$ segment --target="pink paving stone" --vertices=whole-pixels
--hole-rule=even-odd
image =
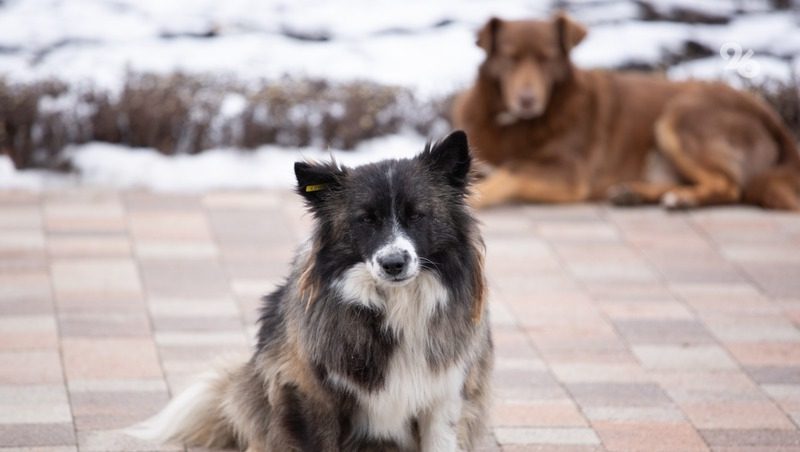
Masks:
[[[612,451],[646,451],[653,452],[662,451],[666,452],[681,451],[707,451],[708,449],[698,432],[689,423],[641,422],[621,422],[599,421],[592,424],[607,450]]]
[[[119,430],[95,430],[91,431],[78,431],[78,444],[81,451],[94,452],[129,452],[182,451],[184,448],[177,446],[160,446],[151,442],[139,440],[130,436]]]
[[[94,292],[104,294],[136,294],[142,292],[141,284],[136,264],[133,260],[121,258],[103,258],[77,259],[58,259],[51,262],[51,275],[56,294],[67,294],[85,292]]]
[[[564,445],[572,446],[577,445],[596,445],[600,443],[595,432],[590,428],[574,427],[544,427],[540,428],[532,427],[495,427],[495,434],[500,444],[505,448],[506,445]]]
[[[602,341],[594,341],[582,339],[578,341],[564,340],[557,343],[549,343],[545,346],[540,346],[540,351],[543,357],[551,364],[577,363],[598,364],[638,364],[636,358],[626,346],[618,340]]]
[[[135,211],[129,213],[130,230],[133,237],[138,240],[142,239],[163,240],[177,240],[200,241],[211,240],[211,233],[206,215],[201,211],[179,211],[165,210],[163,211]]]
[[[140,293],[113,293],[93,291],[77,291],[66,293],[59,293],[56,298],[56,302],[59,312],[64,313],[88,314],[117,313],[137,313],[144,312],[146,305],[144,299],[144,295]]]
[[[5,251],[0,251],[0,273],[12,275],[19,272],[44,271],[48,269],[47,257],[46,252],[43,249],[39,250]]]
[[[54,384],[63,382],[61,363],[57,350],[26,350],[24,351],[14,351],[0,352],[0,384],[7,385]]]
[[[640,320],[651,319],[674,320],[688,320],[693,318],[693,315],[684,304],[673,301],[660,301],[656,302],[636,301],[609,301],[597,303],[605,314],[613,320]]]
[[[68,379],[122,379],[161,377],[161,371],[154,342],[151,338],[141,339],[123,338],[105,338],[101,340],[89,339],[66,338],[61,341],[66,374]]]
[[[772,314],[748,314],[708,313],[701,316],[704,322],[717,338],[724,342],[766,342],[775,341],[796,342],[800,347],[800,330],[784,315],[778,313]]]
[[[672,405],[671,401],[661,387],[654,383],[612,383],[603,382],[599,383],[570,383],[565,386],[570,394],[581,407],[607,407],[614,406],[637,407],[667,407]]]
[[[148,259],[140,261],[141,274],[148,295],[165,298],[178,297],[222,298],[228,295],[231,289],[227,279],[227,272],[217,259]]]
[[[90,205],[68,205],[47,205],[45,212],[45,227],[48,232],[80,232],[84,233],[93,232],[97,233],[118,232],[124,232],[127,227],[121,208],[114,204],[104,206]]]
[[[47,247],[51,256],[57,258],[86,257],[127,257],[131,255],[131,245],[127,236],[120,234],[99,235],[93,234],[49,234],[47,240]]]
[[[41,250],[45,248],[45,234],[39,229],[29,228],[15,229],[0,229],[3,235],[0,235],[0,252],[7,253],[11,252],[32,251]]]
[[[617,383],[650,382],[650,377],[642,367],[635,363],[595,363],[575,362],[571,363],[567,362],[550,362],[550,367],[559,380],[565,383],[613,382]]]
[[[0,447],[5,446],[27,447],[72,445],[75,444],[75,437],[72,424],[68,423],[35,423],[31,424],[0,424]]]
[[[117,312],[75,313],[62,313],[59,317],[59,332],[62,337],[77,337],[146,336],[150,336],[150,320],[145,311],[141,310],[140,312],[121,313]]]
[[[498,401],[493,405],[492,420],[493,425],[507,427],[517,427],[532,426],[536,427],[557,426],[586,426],[587,422],[574,403],[570,400],[543,400],[545,401],[513,402]]]
[[[746,366],[779,366],[800,365],[800,344],[793,342],[761,342],[757,343],[730,343],[726,345],[731,354],[741,363]]]
[[[602,452],[606,450],[603,447],[598,445],[586,446],[562,445],[549,445],[535,444],[517,445],[509,444],[502,447],[502,452]]]
[[[794,429],[795,427],[783,412],[771,401],[765,399],[758,401],[747,401],[731,400],[687,403],[682,403],[680,407],[695,427],[699,429],[717,429],[721,428],[734,429],[760,428],[773,429]]]
[[[701,431],[702,435],[708,443],[716,450],[723,450],[723,448],[743,448],[739,450],[748,450],[745,448],[761,448],[752,450],[787,451],[791,450],[796,452],[800,447],[800,431],[796,430],[752,429],[707,429]]]
[[[112,392],[87,391],[85,392],[71,392],[70,397],[76,429],[80,431],[91,430],[107,430],[128,427],[157,413],[168,401],[170,396],[165,392],[155,392],[151,391],[131,392],[116,391]]]
[[[51,423],[68,423],[73,422],[66,390],[62,384],[49,384],[47,385],[0,385],[0,424]]]
[[[6,315],[8,316],[0,316],[0,350],[16,350],[50,348],[57,348],[58,344],[58,340],[56,328],[56,323],[52,316],[46,315],[22,316]]]
[[[209,219],[216,239],[223,245],[236,244],[270,244],[293,243],[297,240],[292,230],[292,224],[290,220],[276,210],[253,211],[237,210],[215,210],[209,211]]]
[[[196,195],[190,194],[155,192],[140,190],[126,191],[120,195],[127,210],[132,212],[145,211],[186,211],[199,210],[202,208],[201,197]]]
[[[661,385],[670,395],[672,399],[680,403],[685,402],[692,402],[738,400],[765,400],[764,396],[755,383],[745,374],[738,370],[714,370],[690,369],[688,370],[675,370],[652,372],[651,377]]]
[[[708,344],[702,345],[636,345],[632,347],[635,354],[645,368],[650,369],[682,369],[686,370],[703,369],[734,369],[737,365],[720,346]]]
[[[40,209],[37,205],[26,205],[10,206],[0,204],[0,229],[40,229],[42,224],[42,217]]]
[[[253,191],[255,192],[243,191],[219,191],[221,192],[209,193],[202,197],[202,202],[205,207],[213,209],[242,209],[246,210],[255,209],[276,208],[280,207],[283,201],[282,196],[277,192]]]
[[[199,240],[194,241],[184,240],[169,240],[137,239],[135,243],[135,251],[138,257],[146,259],[170,258],[215,258],[218,254],[218,250],[215,244],[210,240],[205,241]]]

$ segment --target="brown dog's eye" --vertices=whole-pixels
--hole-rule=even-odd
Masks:
[[[424,214],[419,212],[414,212],[410,214],[409,214],[408,218],[410,222],[414,223],[420,221],[423,217],[424,219]]]

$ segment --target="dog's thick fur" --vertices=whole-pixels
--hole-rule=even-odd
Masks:
[[[483,246],[477,226],[466,205],[471,159],[465,133],[457,131],[412,159],[385,161],[352,169],[326,164],[298,163],[295,168],[299,190],[316,220],[313,237],[297,256],[288,280],[264,300],[257,347],[251,361],[221,368],[173,400],[160,414],[131,430],[134,435],[164,442],[174,441],[208,447],[234,446],[251,451],[455,451],[458,445],[472,451],[484,430],[489,393],[488,381],[493,359],[483,273]]]
[[[478,33],[478,44],[487,53],[474,86],[455,100],[454,124],[467,131],[477,156],[495,168],[476,188],[479,195],[473,202],[478,207],[512,201],[545,202],[573,202],[608,198],[613,202],[626,205],[659,202],[672,208],[743,202],[779,209],[800,210],[800,159],[796,144],[777,114],[760,99],[720,83],[692,81],[672,82],[657,76],[633,73],[578,69],[570,62],[570,52],[586,36],[586,29],[562,13],[549,20],[505,21],[493,17]]]

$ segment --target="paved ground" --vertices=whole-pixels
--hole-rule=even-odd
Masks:
[[[800,450],[800,217],[742,208],[707,210],[690,214],[667,214],[655,209],[620,210],[594,206],[508,208],[483,214],[497,356],[493,441],[486,450],[670,450]],[[33,447],[49,451],[100,450],[153,450],[151,446],[130,441],[113,430],[149,416],[217,355],[246,350],[252,333],[258,297],[281,280],[295,245],[304,235],[309,221],[294,196],[286,192],[216,193],[202,197],[160,196],[144,193],[59,192],[41,196],[0,192],[0,449]]]

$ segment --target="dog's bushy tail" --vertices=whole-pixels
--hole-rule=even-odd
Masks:
[[[779,149],[779,153],[777,165],[749,181],[744,192],[745,201],[768,208],[784,210],[800,211],[800,152],[796,141],[778,114],[761,99],[749,98],[752,109],[773,137]]]
[[[192,446],[211,448],[222,448],[233,447],[238,443],[233,425],[223,410],[227,394],[229,394],[236,371],[244,364],[240,362],[238,364],[228,363],[205,375],[172,400],[156,415],[125,430],[128,435],[159,444],[172,443],[182,443]]]

